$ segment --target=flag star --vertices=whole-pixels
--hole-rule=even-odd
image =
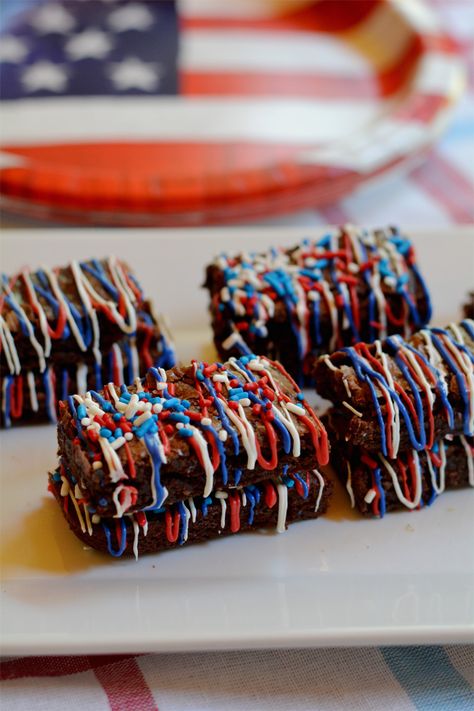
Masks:
[[[0,62],[19,63],[25,58],[28,53],[28,48],[25,42],[19,38],[12,35],[5,35],[0,42]]]
[[[21,79],[26,91],[30,93],[41,90],[47,90],[58,93],[64,90],[68,80],[67,73],[63,67],[45,60],[41,60],[31,65],[24,70],[22,74]]]
[[[76,23],[74,16],[70,13],[61,4],[45,4],[36,11],[30,24],[41,34],[66,34],[73,29]]]
[[[142,31],[147,29],[154,23],[154,16],[144,4],[133,2],[113,10],[108,17],[108,23],[112,30],[119,32],[134,30]]]
[[[155,63],[146,63],[137,58],[132,57],[126,59],[119,63],[112,64],[110,67],[110,77],[115,87],[120,90],[132,89],[141,89],[145,91],[153,91],[158,85],[163,72],[160,66]]]
[[[112,47],[112,42],[107,34],[95,28],[90,28],[71,37],[65,45],[65,51],[72,60],[78,60],[88,58],[103,59],[110,51]]]

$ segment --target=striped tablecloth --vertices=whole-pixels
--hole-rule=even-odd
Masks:
[[[1,709],[62,711],[111,709],[116,710],[150,711],[158,708],[162,711],[251,711],[255,710],[288,711],[370,710],[471,711],[474,707],[474,647],[431,647],[288,650],[165,655],[50,657],[15,659],[4,659],[1,666]],[[337,204],[318,211],[306,211],[273,222],[306,225],[351,222],[372,226],[394,222],[406,225],[438,226],[474,222],[474,38],[474,3],[470,0],[432,0],[444,15],[446,26],[456,37],[469,66],[470,84],[449,131],[426,162],[408,176],[394,177],[376,186],[368,187]]]

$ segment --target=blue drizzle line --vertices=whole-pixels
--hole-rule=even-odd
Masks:
[[[431,332],[433,342],[439,352],[447,363],[454,374],[457,382],[460,394],[464,404],[463,421],[463,433],[470,436],[474,433],[470,431],[469,424],[469,396],[465,386],[463,377],[451,356],[438,337],[435,333],[441,333],[450,338],[448,333],[442,329],[432,329]],[[457,345],[453,339],[450,339],[453,344]]]
[[[55,423],[56,421],[56,417],[54,409],[54,405],[51,407],[51,396],[53,395],[50,384],[48,375],[49,375],[47,368],[42,374],[42,378],[46,396],[46,406],[48,411],[48,415],[50,422]]]
[[[463,319],[465,320],[461,321],[461,325],[468,334],[470,338],[474,340],[474,328],[472,324],[472,320],[468,319]]]
[[[393,400],[398,406],[406,425],[410,441],[414,449],[418,451],[424,449],[423,442],[418,440],[414,432],[413,426],[409,414],[399,396],[389,385],[384,377],[375,371],[368,364],[367,366],[364,362],[352,347],[348,348],[341,348],[341,351],[347,354],[353,366],[359,380],[366,382],[370,389],[379,425],[382,442],[382,453],[387,457],[387,447],[385,429],[385,425],[381,409],[372,380],[376,380],[384,386]]]
[[[208,512],[208,506],[212,504],[214,500],[210,497],[206,497],[206,498],[202,500],[201,507],[201,509],[203,517],[206,517]]]
[[[322,337],[320,325],[320,300],[319,298],[313,302],[313,321],[315,341],[315,346],[320,346],[322,343]]]
[[[123,517],[120,519],[121,531],[121,542],[119,547],[116,551],[112,548],[111,533],[107,525],[103,522],[101,522],[102,527],[104,531],[106,537],[108,552],[114,557],[120,557],[123,553],[126,547],[127,541],[127,534],[125,521]]]
[[[182,501],[179,501],[177,507],[179,512],[180,518],[180,530],[178,542],[178,545],[182,546],[185,542],[186,518],[186,511],[184,505]]]
[[[432,314],[432,304],[430,294],[427,287],[426,283],[419,270],[416,264],[414,263],[410,265],[410,266],[413,273],[416,279],[419,283],[421,287],[426,306],[426,314],[423,320],[419,315],[418,320],[419,325],[423,325],[427,324],[431,320]]]
[[[423,445],[423,448],[426,447],[426,437],[424,419],[424,412],[423,405],[417,384],[416,383],[410,373],[409,369],[403,361],[398,351],[400,347],[394,338],[387,338],[386,342],[388,346],[394,350],[394,357],[398,366],[411,388],[415,402],[415,407],[419,424],[419,428],[420,440]]]
[[[117,302],[119,298],[119,292],[113,285],[105,275],[105,271],[102,266],[98,260],[94,259],[92,262],[95,268],[91,267],[88,263],[84,262],[80,262],[81,269],[93,276],[97,279],[112,298]]]
[[[61,400],[66,400],[68,396],[68,382],[69,378],[67,369],[63,367],[61,375]]]
[[[160,472],[162,461],[158,445],[156,439],[158,435],[154,435],[145,433],[143,437],[144,442],[152,461],[153,468],[153,472],[156,494],[156,502],[153,504],[145,508],[144,511],[161,507],[166,497],[166,493],[164,488],[161,483],[160,476]]]
[[[407,342],[403,344],[414,354],[419,356],[423,362],[434,376],[436,381],[436,388],[440,396],[442,402],[447,412],[449,429],[454,429],[454,415],[453,410],[448,398],[444,385],[439,376],[439,372],[429,361],[423,354]]]
[[[115,413],[115,409],[111,402],[103,398],[99,393],[94,390],[90,390],[91,396],[98,402],[100,406],[105,412],[110,413]]]
[[[30,335],[27,326],[28,322],[25,318],[16,302],[11,295],[5,295],[5,302],[9,305],[16,315],[20,324],[23,335],[27,337]]]
[[[11,426],[11,419],[10,415],[11,409],[11,390],[13,382],[14,376],[10,375],[6,375],[6,388],[4,404],[5,403],[4,415],[4,419],[5,427],[7,428]]]
[[[240,469],[236,469],[234,476],[234,485],[237,487],[241,479],[242,474],[242,470]]]
[[[308,496],[309,492],[309,487],[306,481],[301,477],[299,473],[297,473],[293,474],[294,479],[295,478],[300,482],[303,488],[303,497],[305,500]]]
[[[381,471],[380,467],[376,467],[373,471],[374,478],[379,492],[380,497],[379,502],[379,512],[380,518],[383,518],[386,512],[386,500],[385,493],[384,489],[382,485],[381,475]]]
[[[83,430],[79,415],[76,409],[74,398],[71,395],[67,396],[67,401],[75,423],[78,435],[83,441],[87,445],[83,432]]]
[[[225,413],[210,379],[204,376],[202,370],[203,366],[201,362],[198,368],[196,374],[197,379],[203,381],[211,395],[214,401],[214,403],[223,426],[228,433],[230,435],[234,445],[234,454],[238,455],[240,450],[239,439],[237,434],[231,424]]]
[[[133,380],[133,366],[132,362],[131,349],[129,343],[124,340],[123,347],[127,360],[127,370],[126,381],[131,384]]]
[[[94,369],[96,388],[97,390],[101,390],[103,385],[102,376],[102,371],[101,367],[99,363],[95,362],[94,365]],[[113,377],[110,379],[113,380]]]
[[[50,292],[40,286],[36,284],[32,281],[33,285],[35,291],[47,301],[53,309],[54,317],[57,321],[59,313],[59,303]],[[69,325],[66,318],[63,332],[61,336],[61,340],[65,340],[70,337],[71,333]]]

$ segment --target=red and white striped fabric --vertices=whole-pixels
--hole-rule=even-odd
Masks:
[[[3,105],[3,168],[0,174],[1,192],[6,207],[24,213],[68,220],[115,224],[185,224],[242,220],[332,203],[370,181],[418,159],[441,133],[463,88],[456,44],[442,31],[436,16],[419,0],[236,0],[230,4],[212,0],[181,0],[178,5],[180,28],[175,83],[161,90],[159,70],[168,76],[173,70],[174,55],[154,64],[135,57],[133,69],[106,51],[131,33],[118,23],[113,6],[104,22],[101,51],[79,44],[84,32],[74,35],[74,27],[64,30],[61,48],[68,60],[53,62],[49,77],[38,76],[38,62],[12,73],[12,97]],[[104,81],[90,95],[80,94],[73,74],[88,51],[87,61],[96,60]],[[151,14],[147,26],[142,3],[131,4],[142,9],[142,22],[128,18],[144,41],[156,41]],[[38,27],[35,9],[25,25]]]

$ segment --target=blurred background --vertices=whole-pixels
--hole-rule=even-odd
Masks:
[[[0,192],[3,226],[60,225],[189,225],[247,223],[311,225],[352,222],[369,226],[392,223],[441,226],[474,222],[474,2],[468,0],[134,0],[3,0],[1,7],[1,119]]]

